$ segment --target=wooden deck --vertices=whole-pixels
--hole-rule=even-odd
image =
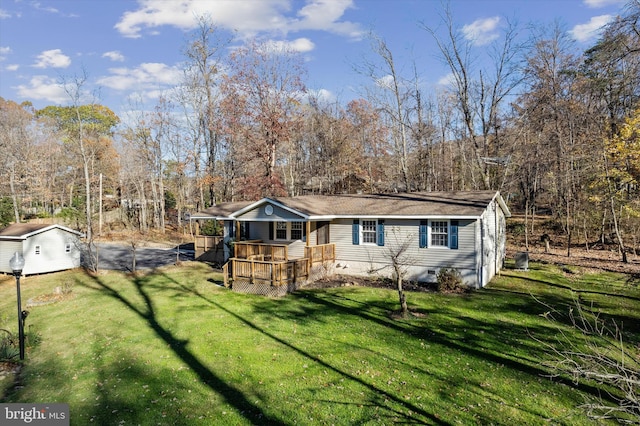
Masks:
[[[273,245],[255,241],[249,242],[245,241],[234,243],[234,255],[224,267],[225,286],[229,285],[228,279],[232,279],[232,287],[235,291],[276,296],[281,296],[298,287],[309,279],[312,268],[316,265],[335,260],[335,244],[328,244],[305,247],[305,257],[300,259],[289,259],[287,245]]]

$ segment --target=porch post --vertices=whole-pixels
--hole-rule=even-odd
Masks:
[[[225,262],[231,257],[229,249],[229,243],[231,239],[231,235],[232,223],[231,221],[224,221],[223,234],[223,250],[224,262]]]

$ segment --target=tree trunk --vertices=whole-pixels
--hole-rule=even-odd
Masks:
[[[16,223],[20,223],[20,217],[18,205],[18,201],[15,188],[15,164],[11,165],[10,178],[10,188],[13,207],[15,220]]]
[[[406,317],[408,314],[408,306],[406,300],[406,296],[403,287],[403,274],[399,267],[394,265],[394,269],[397,288],[401,310],[402,317]]]

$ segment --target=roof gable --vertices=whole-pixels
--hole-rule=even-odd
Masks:
[[[257,220],[271,221],[279,219],[289,219],[296,218],[300,220],[304,220],[308,218],[307,215],[276,200],[268,198],[263,198],[263,199],[249,205],[231,214],[231,216],[239,220],[246,216],[246,219]]]

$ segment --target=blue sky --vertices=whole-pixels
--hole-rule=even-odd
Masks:
[[[289,44],[304,56],[308,72],[307,87],[341,103],[362,95],[363,77],[354,71],[354,66],[365,57],[372,58],[366,35],[371,30],[386,41],[401,72],[412,76],[414,61],[427,90],[445,81],[448,71],[437,58],[438,52],[432,38],[421,26],[438,27],[443,8],[441,0],[83,0],[0,0],[0,97],[18,102],[31,101],[37,109],[49,105],[68,105],[70,100],[60,83],[86,74],[85,90],[95,96],[96,101],[111,108],[117,114],[127,108],[129,95],[151,104],[164,91],[177,84],[181,77],[180,64],[184,59],[182,53],[191,31],[196,27],[195,16],[209,14],[220,28],[236,31],[235,46],[252,37]],[[625,0],[451,0],[449,4],[457,31],[473,42],[474,55],[481,59],[490,47],[490,41],[499,36],[509,21],[518,23],[525,38],[530,25],[541,26],[558,21],[575,41],[577,52],[586,49],[597,39],[598,29],[621,11]]]

